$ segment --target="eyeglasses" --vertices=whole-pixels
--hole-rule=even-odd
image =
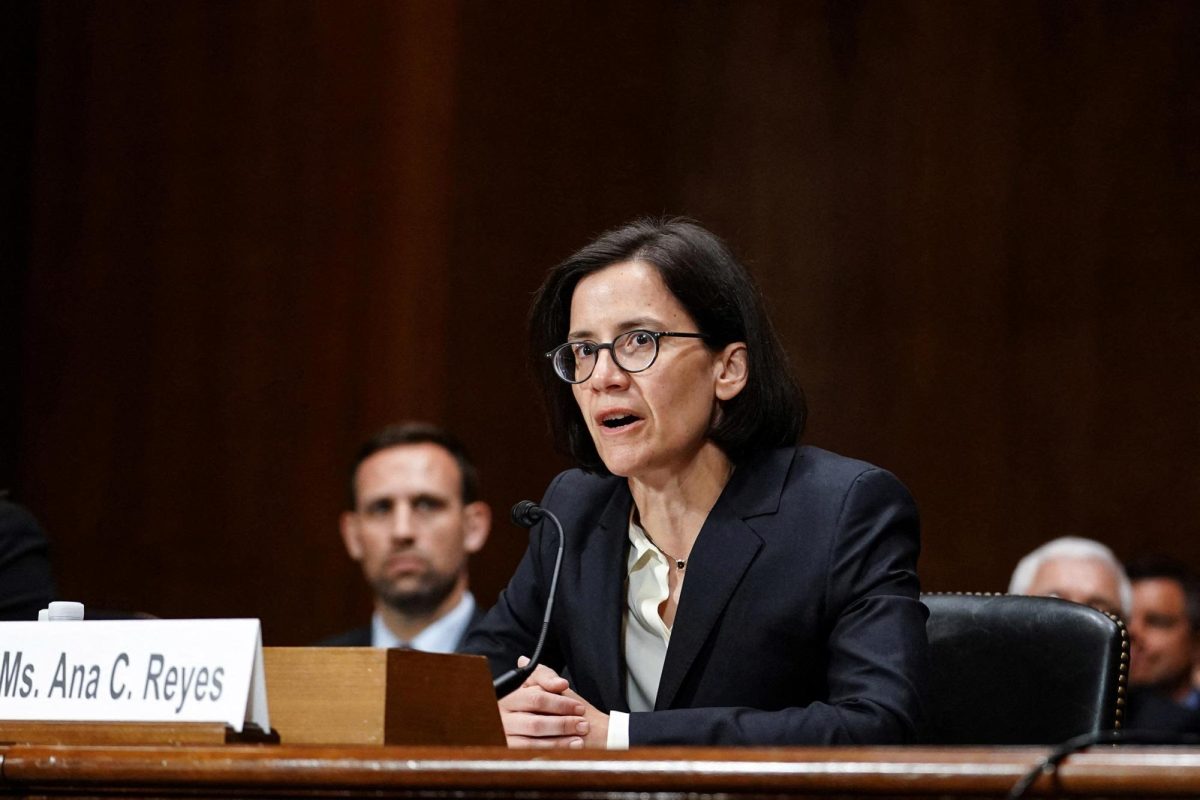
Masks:
[[[648,369],[655,361],[659,352],[659,340],[663,337],[672,337],[706,339],[707,335],[698,333],[663,332],[636,329],[619,335],[612,342],[602,344],[588,340],[567,342],[546,353],[545,357],[550,358],[556,375],[567,383],[576,384],[586,381],[594,372],[600,351],[608,349],[615,364],[627,373],[637,373]]]

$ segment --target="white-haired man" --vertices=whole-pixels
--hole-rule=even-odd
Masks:
[[[1108,547],[1096,541],[1079,537],[1061,537],[1042,545],[1021,559],[1013,573],[1008,590],[1009,594],[1057,597],[1091,606],[1105,612],[1128,618],[1132,607],[1132,587],[1123,567]]]

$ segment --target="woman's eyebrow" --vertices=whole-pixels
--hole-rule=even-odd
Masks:
[[[655,330],[666,330],[665,326],[658,318],[644,316],[622,321],[615,326],[618,331],[625,332],[632,330],[644,328]],[[595,338],[596,334],[589,330],[578,330],[567,333],[567,339],[584,339]]]

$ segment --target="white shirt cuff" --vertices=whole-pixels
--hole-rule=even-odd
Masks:
[[[617,711],[610,711],[606,747],[610,750],[629,750],[629,713]]]

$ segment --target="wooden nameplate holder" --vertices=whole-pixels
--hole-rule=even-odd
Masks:
[[[284,744],[329,744],[502,746],[506,744],[487,661],[481,656],[450,655],[381,648],[313,648],[265,647],[263,654],[271,726]]]

